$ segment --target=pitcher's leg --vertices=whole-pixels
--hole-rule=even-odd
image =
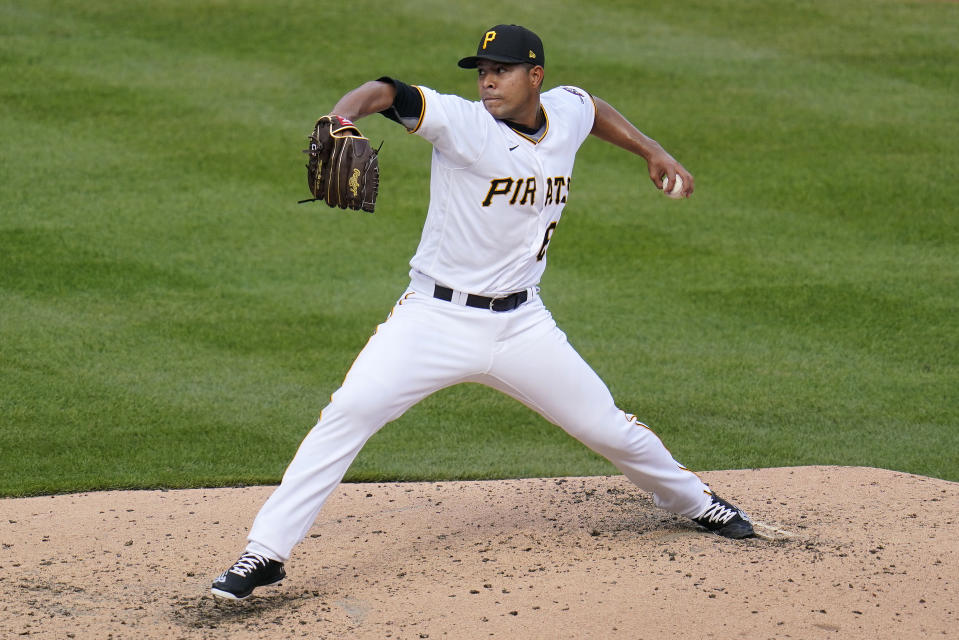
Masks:
[[[656,504],[669,511],[690,517],[698,516],[709,503],[708,487],[695,475],[677,462],[653,431],[617,407],[607,387],[593,370],[568,343],[562,331],[555,329],[531,341],[517,342],[515,348],[505,349],[497,358],[486,383],[511,395],[564,429],[571,435],[608,459],[634,484],[652,493]]]
[[[316,425],[304,439],[284,475],[281,483],[260,510],[250,531],[248,550],[273,559],[285,562],[294,546],[305,536],[328,497],[340,482],[363,445],[383,425],[397,418],[411,406],[434,391],[452,383],[464,375],[461,369],[471,366],[470,354],[464,347],[477,340],[452,332],[444,335],[436,329],[436,322],[450,324],[436,315],[443,313],[443,307],[418,305],[408,300],[406,304],[397,306],[391,318],[380,326],[353,364],[341,388],[335,392]]]
[[[360,418],[334,399],[323,411],[318,422],[303,440],[284,474],[281,482],[261,508],[249,533],[247,550],[286,563],[294,546],[305,536],[328,497],[340,482],[354,459],[370,436],[387,421],[381,415],[365,419]]]

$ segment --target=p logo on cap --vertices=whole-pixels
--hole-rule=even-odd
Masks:
[[[461,68],[476,69],[479,60],[487,60],[512,64],[527,63],[540,66],[545,66],[545,58],[541,39],[533,32],[526,28],[518,25],[502,24],[488,28],[482,35],[477,46],[476,55],[461,59],[458,64]]]

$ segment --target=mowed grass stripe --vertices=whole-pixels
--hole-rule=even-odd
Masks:
[[[384,143],[382,195],[375,217],[293,204],[306,193],[300,149],[310,122],[350,87],[385,73],[471,97],[474,79],[453,64],[498,9],[542,32],[550,61],[546,82],[580,84],[610,101],[678,156],[697,175],[697,196],[685,203],[668,202],[651,188],[642,162],[592,140],[580,151],[569,208],[552,245],[543,292],[569,337],[607,381],[621,405],[653,425],[681,461],[695,468],[825,463],[869,464],[956,479],[959,475],[957,431],[957,198],[956,45],[948,30],[953,5],[883,2],[801,3],[697,2],[663,11],[608,2],[453,7],[435,1],[394,7],[360,3],[369,18],[339,37],[320,40],[306,4],[237,3],[229,12],[212,3],[91,3],[4,5],[0,57],[0,180],[0,493],[16,494],[125,486],[187,486],[275,481],[306,430],[400,290],[426,207],[429,146],[379,117],[363,121],[364,132]],[[479,386],[441,391],[372,439],[347,477],[368,480],[613,473],[609,465],[516,403]]]

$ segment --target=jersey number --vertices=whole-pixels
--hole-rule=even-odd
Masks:
[[[552,235],[558,223],[554,221],[548,226],[544,235],[543,241],[540,249],[537,255],[537,261],[542,261],[544,258]]]

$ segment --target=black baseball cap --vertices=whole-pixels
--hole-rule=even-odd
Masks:
[[[478,60],[486,59],[498,62],[515,63],[528,63],[540,66],[545,66],[545,59],[542,41],[536,34],[522,26],[514,25],[497,25],[487,30],[480,40],[476,55],[461,59],[458,63],[459,67],[467,69],[476,68]]]

